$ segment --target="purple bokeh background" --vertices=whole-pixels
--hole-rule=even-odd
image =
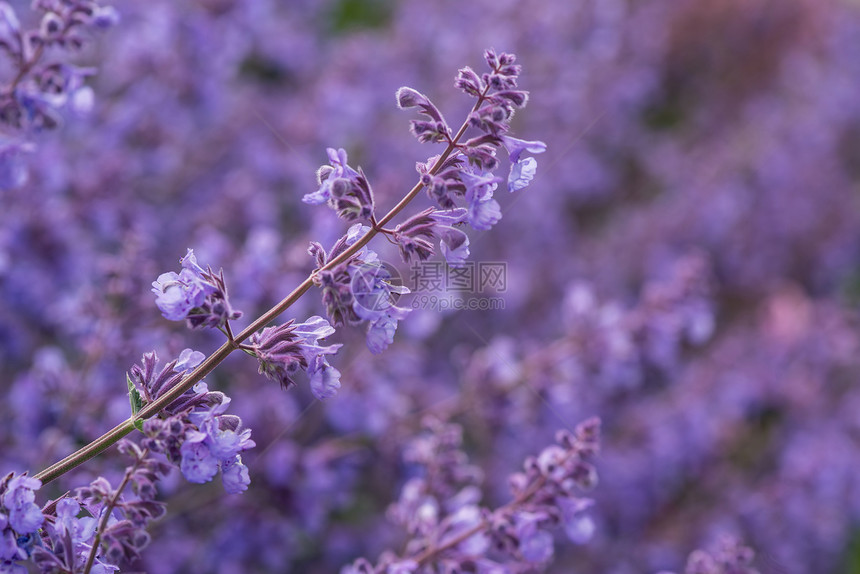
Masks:
[[[382,210],[392,206],[416,181],[415,164],[440,150],[419,144],[408,134],[409,115],[395,109],[394,92],[404,84],[424,92],[457,125],[473,103],[452,87],[458,67],[480,67],[485,47],[517,53],[531,105],[513,119],[516,136],[548,142],[532,186],[515,195],[498,192],[504,218],[488,233],[471,233],[473,261],[506,263],[503,310],[447,312],[417,310],[400,325],[394,346],[372,357],[359,330],[338,330],[343,390],[327,402],[316,401],[306,387],[285,392],[259,375],[248,357],[232,357],[206,381],[234,398],[231,407],[253,431],[257,448],[245,455],[253,483],[247,494],[226,497],[220,485],[189,485],[177,475],[162,485],[169,514],[152,527],[153,542],[135,569],[161,573],[332,572],[356,558],[402,545],[403,533],[384,516],[411,471],[402,452],[428,413],[462,424],[466,449],[486,474],[485,504],[505,503],[507,476],[563,429],[595,414],[604,420],[592,541],[579,547],[559,537],[552,572],[630,573],[682,568],[687,553],[732,534],[755,548],[762,573],[860,572],[860,343],[856,312],[860,286],[860,4],[849,0],[670,0],[424,1],[126,0],[116,5],[122,21],[90,42],[78,60],[99,70],[88,80],[96,99],[88,115],[66,114],[59,129],[30,136],[29,181],[0,194],[0,472],[42,469],[129,416],[124,373],[149,349],[174,358],[185,346],[209,353],[220,343],[214,332],[189,332],[159,316],[149,285],[192,246],[200,262],[224,269],[234,306],[253,319],[302,281],[313,266],[305,250],[311,239],[330,246],[347,228],[327,210],[301,204],[329,147],[343,147],[369,177]],[[114,452],[89,463],[42,491],[54,496],[103,474],[118,477],[123,464]],[[323,311],[313,291],[287,313],[300,320]],[[375,248],[408,277],[392,246],[379,239]],[[27,2],[11,2],[26,22]]]

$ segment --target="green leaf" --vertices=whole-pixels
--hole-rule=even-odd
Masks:
[[[329,17],[331,30],[336,36],[356,30],[367,29],[381,29],[389,25],[392,20],[395,6],[391,0],[339,0],[333,4]]]
[[[127,374],[127,382],[128,392],[132,415],[132,417],[135,417],[142,407],[143,403],[142,398]],[[143,421],[137,418],[134,422],[134,427],[141,431],[143,430]]]

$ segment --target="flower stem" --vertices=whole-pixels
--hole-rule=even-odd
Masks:
[[[168,390],[156,400],[146,405],[136,414],[82,448],[33,476],[46,484],[101,453],[134,430],[136,422],[153,417],[210,373],[232,352],[241,348],[241,344],[253,334],[273,321],[300,298],[313,286],[316,273],[333,268],[348,260],[357,253],[414,199],[425,186],[419,181],[397,204],[359,239],[339,255],[312,273],[286,297],[254,321],[237,335],[227,341],[209,356],[178,384]],[[468,117],[429,171],[430,174],[436,174],[450,155],[459,149],[458,142],[469,126]],[[489,90],[489,85],[480,96],[472,109],[476,111],[484,101]]]
[[[82,574],[90,574],[101,541],[102,534],[107,526],[108,521],[113,510],[118,502],[122,492],[129,482],[132,475],[150,452],[146,448],[136,462],[128,468],[122,481],[116,490],[113,496],[106,506],[102,510],[102,516],[96,530],[91,549],[84,569]]]

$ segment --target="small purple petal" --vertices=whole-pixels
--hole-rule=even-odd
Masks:
[[[508,182],[508,188],[510,192],[518,191],[528,186],[535,176],[537,164],[536,159],[529,157],[515,163],[511,166],[511,170]]]

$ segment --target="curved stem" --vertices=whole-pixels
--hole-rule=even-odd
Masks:
[[[128,468],[122,481],[116,490],[112,498],[103,510],[102,516],[96,530],[92,546],[84,569],[82,574],[90,574],[101,540],[101,536],[107,525],[109,518],[119,499],[122,492],[129,482],[131,477],[134,472],[149,453],[149,449],[144,449],[141,455],[133,465]]]
[[[420,565],[441,553],[460,544],[475,535],[488,528],[490,522],[483,518],[478,524],[467,530],[455,537],[438,546],[428,548],[413,559]],[[511,508],[521,505],[542,488],[546,482],[545,477],[541,476],[530,488],[519,495],[516,499],[497,509],[493,514],[502,513]]]
[[[157,414],[210,373],[232,352],[241,348],[241,344],[254,333],[269,324],[293,304],[314,285],[314,279],[319,272],[331,269],[349,260],[371,241],[375,235],[410,203],[424,187],[420,180],[397,204],[359,239],[327,264],[311,273],[306,279],[281,301],[255,320],[237,335],[226,342],[207,358],[178,384],[167,391],[156,400],[146,405],[134,416],[121,423],[94,441],[33,476],[42,481],[43,486],[105,450],[135,429],[135,422],[147,419]],[[469,123],[467,119],[428,172],[435,175],[450,155],[459,149],[458,142],[468,128]],[[482,104],[489,90],[487,86],[472,109],[473,113]]]

